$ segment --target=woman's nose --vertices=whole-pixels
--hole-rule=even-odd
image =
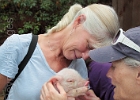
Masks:
[[[112,72],[111,68],[110,68],[107,73],[107,77],[111,79],[112,77]]]
[[[89,59],[89,50],[83,53],[82,52],[82,57],[85,61],[88,57]]]

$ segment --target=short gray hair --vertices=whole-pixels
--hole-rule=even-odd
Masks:
[[[122,59],[126,65],[133,67],[140,67],[140,61],[138,61],[130,57],[125,57],[127,58]]]

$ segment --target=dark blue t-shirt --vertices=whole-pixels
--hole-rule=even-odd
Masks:
[[[92,61],[89,66],[90,66],[89,73],[89,77],[90,85],[91,89],[95,92],[96,96],[97,96],[102,100],[115,100],[113,99],[114,91],[114,87],[111,83],[111,81],[106,75],[108,71],[111,66],[111,63],[99,63]]]

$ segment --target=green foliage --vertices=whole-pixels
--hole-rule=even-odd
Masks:
[[[88,5],[92,3],[96,3],[100,0],[0,0],[0,33],[7,33],[8,30],[13,30],[15,33],[20,34],[24,34],[29,32],[33,32],[35,34],[41,34],[45,32],[45,30],[55,25],[62,17],[68,10],[71,5],[77,3],[79,3],[83,5],[84,6]]]
[[[30,22],[24,22],[23,27],[24,28],[18,28],[18,34],[26,33],[27,32],[30,30],[30,32],[35,33],[37,33],[39,30],[40,23],[38,22],[39,23],[32,22],[28,21]]]

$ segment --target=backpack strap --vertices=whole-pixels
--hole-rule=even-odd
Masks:
[[[37,43],[38,37],[37,35],[33,35],[32,33],[32,40],[29,47],[28,52],[22,61],[19,65],[18,68],[19,68],[18,72],[15,77],[14,80],[16,80],[16,79],[20,74],[28,62],[32,55],[35,49]]]
[[[20,74],[28,62],[32,55],[35,49],[38,39],[38,35],[36,35],[32,34],[32,39],[30,44],[29,47],[28,51],[26,55],[19,65],[18,67],[19,69],[17,74],[16,74],[15,78],[10,81],[7,85],[5,91],[5,95],[4,100],[6,100],[8,96],[10,90],[12,86],[12,85],[17,78]]]

